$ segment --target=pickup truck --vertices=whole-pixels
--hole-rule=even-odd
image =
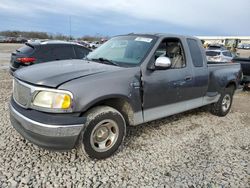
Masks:
[[[114,37],[92,52],[84,60],[66,60],[52,62],[48,64],[39,64],[18,70],[14,73],[13,86],[13,95],[10,102],[10,118],[13,126],[23,137],[35,144],[49,149],[66,150],[77,147],[90,158],[101,159],[106,158],[118,151],[123,142],[128,124],[133,126],[179,113],[203,106],[208,105],[213,115],[224,116],[230,111],[234,92],[238,87],[241,80],[241,69],[240,64],[220,64],[208,65],[203,47],[199,39],[193,37],[163,34],[129,34]]]
[[[250,56],[249,58],[245,58],[235,57],[233,60],[234,63],[238,63],[242,65],[241,66],[243,74],[242,84],[244,87],[244,89],[250,89]]]

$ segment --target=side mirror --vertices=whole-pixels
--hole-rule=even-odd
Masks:
[[[170,68],[172,64],[170,58],[166,57],[158,57],[155,62],[155,68],[158,69],[165,69]]]

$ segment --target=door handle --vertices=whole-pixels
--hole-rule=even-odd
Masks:
[[[186,76],[185,79],[185,81],[191,81],[192,80],[192,76]]]

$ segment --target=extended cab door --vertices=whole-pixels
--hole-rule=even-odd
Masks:
[[[205,51],[204,50],[201,42],[196,39],[191,38],[187,38],[187,42],[189,51],[189,55],[190,54],[188,58],[193,69],[193,79],[192,98],[196,100],[191,102],[190,102],[186,105],[190,105],[187,107],[196,107],[201,106],[201,102],[203,105],[204,95],[205,97],[207,92],[208,86],[209,77],[208,73],[208,69],[206,61]],[[186,98],[184,94],[183,95],[184,99],[187,100],[190,98]],[[198,106],[193,106],[196,105]]]
[[[146,70],[142,72],[143,86],[143,106],[144,120],[145,122],[153,120],[187,110],[185,100],[192,99],[192,91],[194,82],[193,77],[193,73],[192,66],[190,66],[190,62],[188,62],[184,51],[183,43],[181,39],[175,38],[166,38],[161,41],[161,43],[155,52],[152,58],[150,63],[154,62],[158,57],[163,56],[169,57],[172,63],[171,68],[164,70]]]

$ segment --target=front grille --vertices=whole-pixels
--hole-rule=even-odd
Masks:
[[[13,88],[14,86],[13,92],[13,96],[15,101],[20,105],[24,107],[27,107],[28,106],[31,99],[31,89],[21,84],[19,81],[15,80],[14,79],[14,83]]]

